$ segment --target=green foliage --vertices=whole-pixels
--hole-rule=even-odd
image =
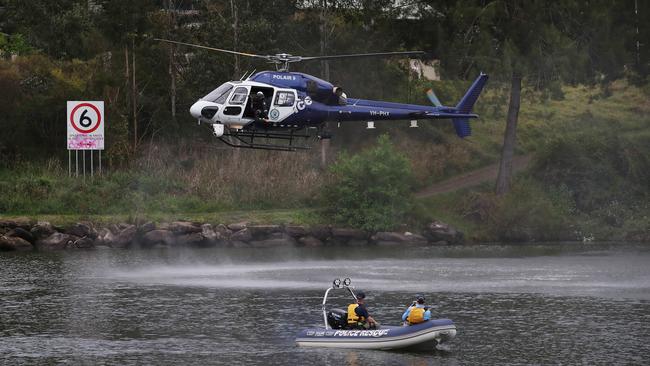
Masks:
[[[22,34],[16,34],[12,36],[7,36],[1,33],[0,34],[0,56],[21,55],[25,55],[33,52],[33,48],[29,45],[25,39]]]
[[[544,189],[543,184],[532,179],[521,179],[515,182],[514,189],[502,199],[488,194],[494,205],[487,218],[484,227],[488,235],[500,241],[541,241],[574,240],[578,239],[575,221],[573,214],[573,202],[571,196],[561,189],[550,192]]]
[[[391,230],[404,222],[412,206],[411,188],[414,182],[409,161],[393,147],[387,135],[382,135],[378,140],[378,145],[351,157],[343,154],[330,169],[332,179],[325,188],[323,194],[326,210],[331,218],[337,223],[370,231]]]
[[[610,205],[614,202],[623,202],[627,205],[633,205],[646,196],[650,177],[650,141],[648,136],[635,138],[610,134],[595,134],[589,131],[583,131],[553,139],[545,144],[538,154],[534,169],[537,179],[555,187],[570,187],[571,193],[578,209],[585,212],[591,212]]]

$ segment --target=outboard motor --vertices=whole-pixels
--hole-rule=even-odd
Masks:
[[[331,309],[327,314],[327,321],[329,326],[333,329],[343,329],[347,327],[347,311],[340,309]]]

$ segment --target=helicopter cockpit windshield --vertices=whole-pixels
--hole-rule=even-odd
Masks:
[[[233,88],[233,84],[229,83],[225,83],[220,86],[202,98],[200,99],[207,101],[213,102],[219,104],[224,104],[230,92]]]

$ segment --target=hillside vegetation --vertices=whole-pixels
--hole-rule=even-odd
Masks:
[[[285,0],[269,1],[179,0],[5,0],[0,13],[0,216],[25,215],[67,222],[81,219],[112,220],[241,218],[243,212],[260,222],[332,223],[375,230],[418,229],[435,218],[460,227],[469,238],[481,241],[647,239],[649,174],[650,50],[641,40],[650,39],[650,22],[645,22],[650,3],[553,1],[524,2],[512,0],[412,1]],[[270,66],[256,59],[161,43],[155,37],[264,55],[282,52],[305,56],[391,51],[424,50],[423,62],[435,65],[443,81],[420,80],[405,60],[373,57],[299,63],[291,70],[310,73],[343,87],[349,97],[429,105],[425,92],[431,86],[445,105],[455,106],[480,71],[491,77],[474,110],[481,118],[472,122],[473,136],[458,140],[449,121],[420,121],[420,128],[408,129],[408,121],[381,122],[376,130],[365,130],[365,123],[329,124],[335,137],[322,167],[319,142],[307,153],[232,150],[215,140],[207,126],[197,126],[186,111],[197,99],[225,81],[238,79],[246,72]],[[515,153],[533,158],[528,170],[516,177],[510,193],[496,197],[493,183],[415,201],[412,193],[454,176],[499,162],[510,99],[523,84]],[[105,100],[106,109],[106,143],[102,176],[69,177],[64,117],[67,100]]]
[[[384,217],[383,226],[365,225],[374,229],[391,229],[405,221],[415,230],[429,220],[439,219],[460,227],[471,239],[483,241],[496,240],[526,241],[531,240],[622,239],[642,236],[649,231],[650,105],[646,91],[617,80],[604,89],[579,86],[562,88],[563,98],[554,100],[538,92],[527,92],[521,107],[519,153],[532,155],[533,161],[528,171],[518,176],[513,193],[500,200],[493,193],[493,182],[476,188],[435,196],[417,201],[406,219],[391,222]],[[225,149],[216,142],[181,149],[170,145],[151,144],[133,168],[108,171],[94,178],[68,177],[66,162],[53,158],[43,164],[33,163],[3,169],[0,173],[0,211],[7,215],[52,216],[64,221],[87,218],[103,221],[132,219],[143,217],[161,220],[183,218],[189,219],[244,218],[240,210],[251,211],[249,219],[265,222],[336,223],[337,219],[314,207],[328,206],[321,191],[340,195],[342,187],[327,190],[328,172],[320,169],[317,151],[302,153],[271,153],[260,151],[236,151]],[[464,141],[455,137],[449,128],[423,123],[420,129],[408,129],[405,122],[379,124],[378,132],[366,133],[359,146],[338,143],[337,150],[351,152],[340,157],[351,168],[355,163],[346,156],[377,144],[375,135],[387,133],[392,140],[394,150],[406,156],[415,179],[410,192],[442,179],[497,161],[503,123],[503,108],[493,105],[503,91],[493,87],[488,89],[478,108],[481,118],[473,123],[474,135]],[[360,126],[342,127],[336,134],[343,134]],[[374,179],[367,179],[367,185],[378,184]],[[355,220],[343,222],[354,226]]]

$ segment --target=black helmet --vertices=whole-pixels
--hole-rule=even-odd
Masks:
[[[419,294],[417,294],[416,297],[416,301],[421,304],[423,304],[425,301],[425,297],[423,295]]]
[[[359,299],[365,299],[366,296],[364,292],[359,292],[356,294],[356,298]]]

